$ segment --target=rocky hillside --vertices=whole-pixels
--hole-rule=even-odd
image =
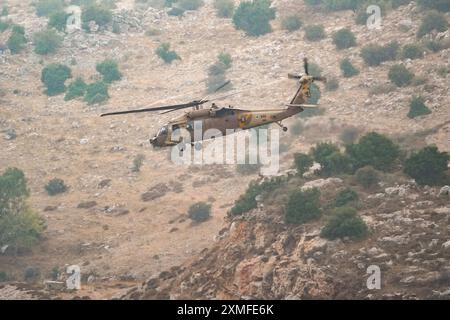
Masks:
[[[318,238],[319,223],[293,229],[283,225],[279,211],[263,209],[224,222],[227,212],[257,174],[242,175],[232,166],[174,166],[168,159],[168,152],[149,149],[148,138],[173,116],[152,114],[114,118],[99,118],[100,113],[170,103],[178,103],[204,97],[208,70],[221,52],[228,52],[234,60],[227,74],[237,94],[217,103],[250,109],[280,107],[290,100],[296,89],[296,83],[286,78],[287,72],[301,72],[304,56],[321,67],[325,76],[339,78],[339,89],[335,91],[322,90],[321,106],[325,114],[301,122],[301,135],[293,130],[283,136],[283,151],[280,161],[283,170],[291,168],[293,153],[306,150],[317,141],[338,141],[343,128],[355,127],[361,132],[375,130],[393,137],[409,150],[432,142],[444,151],[450,151],[450,100],[448,76],[439,70],[449,67],[449,48],[436,53],[427,50],[423,58],[390,60],[377,67],[368,67],[360,56],[361,48],[369,44],[385,44],[394,39],[403,45],[417,42],[416,34],[424,13],[414,2],[390,11],[384,16],[382,30],[369,30],[363,25],[356,25],[354,11],[327,12],[295,0],[273,0],[278,15],[272,22],[273,32],[259,37],[250,37],[235,29],[230,18],[218,18],[210,0],[198,10],[186,12],[183,18],[169,16],[166,9],[138,6],[131,0],[120,0],[112,13],[122,32],[113,32],[112,27],[89,33],[83,31],[67,34],[56,53],[43,56],[35,53],[32,40],[20,54],[1,53],[0,61],[0,171],[13,166],[24,170],[31,193],[29,204],[45,218],[47,226],[42,243],[17,257],[5,251],[0,256],[0,271],[6,272],[12,280],[22,282],[27,268],[40,269],[37,283],[50,278],[55,268],[61,272],[69,265],[81,265],[84,288],[78,296],[108,298],[151,277],[144,286],[125,296],[136,298],[177,297],[275,297],[365,297],[372,293],[364,290],[366,264],[375,256],[386,273],[386,290],[375,294],[410,295],[436,297],[444,294],[446,283],[443,265],[449,260],[445,244],[448,240],[448,199],[436,197],[440,190],[424,190],[408,182],[401,196],[387,193],[365,194],[363,216],[373,231],[369,239],[359,243],[323,240]],[[99,79],[94,66],[105,58],[117,60],[123,78],[109,86],[110,99],[103,104],[87,105],[81,98],[64,102],[64,95],[48,97],[40,80],[43,67],[51,63],[63,63],[71,67],[74,77],[81,76],[89,83]],[[37,16],[31,1],[8,0],[8,19],[24,26],[27,37],[46,26],[48,18]],[[305,26],[322,23],[327,35],[322,41],[311,42],[304,39],[304,28],[290,33],[280,27],[282,18],[293,12],[300,16]],[[404,64],[422,80],[410,86],[389,89],[388,69],[396,63]],[[213,218],[202,224],[192,224],[186,214],[190,205],[198,200],[212,203]],[[337,51],[330,35],[344,27],[350,27],[356,37],[357,46]],[[407,118],[410,98],[417,93],[423,96],[432,114],[414,119]],[[171,64],[164,63],[154,52],[165,41],[182,57]],[[50,197],[43,187],[53,178],[62,178],[69,188],[67,192]],[[341,78],[340,61],[348,57],[361,73],[353,78]],[[133,160],[142,154],[145,160],[139,173],[133,170]],[[0,44],[6,43],[10,34],[9,30],[0,33]],[[448,42],[449,33],[428,36]],[[298,118],[285,122],[289,128],[300,124]],[[12,287],[7,287],[7,296],[14,296]],[[437,285],[424,286],[429,280]],[[396,180],[385,187],[395,187]]]

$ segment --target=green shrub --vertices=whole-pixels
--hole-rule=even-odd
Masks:
[[[64,98],[65,102],[79,97],[83,97],[85,94],[87,85],[86,84],[82,78],[78,77],[68,86],[66,94]]]
[[[324,4],[326,9],[333,11],[348,10],[353,10],[355,11],[361,4],[361,0],[322,0],[323,4]]]
[[[427,0],[417,0],[418,4],[424,9],[432,9],[444,12],[449,12],[450,10],[450,0],[431,0],[433,1]]]
[[[275,178],[268,180],[264,181],[261,183],[255,182],[251,182],[248,188],[244,194],[240,196],[238,200],[236,200],[233,207],[231,208],[230,213],[233,215],[240,215],[249,211],[257,207],[257,203],[255,198],[259,195],[266,195],[279,187],[284,181],[280,178]]]
[[[35,53],[42,55],[53,53],[58,49],[61,44],[63,39],[52,29],[47,29],[34,33],[33,39],[35,46]]]
[[[347,174],[353,172],[353,166],[352,159],[347,155],[340,152],[335,152],[325,159],[323,163],[321,163],[321,167],[320,174],[324,176],[330,176],[342,174]]]
[[[365,222],[358,215],[356,209],[343,207],[344,208],[336,208],[333,212],[327,223],[321,232],[321,237],[331,240],[348,237],[354,239],[361,239],[366,237],[368,233],[368,228]]]
[[[50,196],[52,196],[58,194],[63,193],[67,191],[67,187],[62,179],[57,178],[53,178],[55,179],[50,180],[45,187],[45,189]]]
[[[312,166],[314,162],[313,158],[310,155],[301,153],[298,153],[294,154],[294,160],[297,171],[300,175],[302,175],[308,171]]]
[[[250,164],[247,163],[243,164],[238,164],[236,168],[237,173],[238,173],[241,175],[250,175],[255,174],[259,172],[261,167],[261,164]]]
[[[417,38],[421,38],[432,31],[435,30],[438,32],[443,32],[447,30],[448,30],[449,24],[446,18],[443,14],[436,12],[429,12],[423,19],[417,33]]]
[[[325,38],[326,36],[325,31],[323,25],[313,25],[305,27],[305,39],[309,40],[310,41],[319,41]]]
[[[9,9],[7,5],[4,5],[1,10],[0,15],[2,17],[8,16],[9,14]]]
[[[70,15],[64,11],[56,11],[58,12],[54,12],[49,16],[48,27],[54,28],[59,31],[64,31],[66,28],[67,24],[67,20]]]
[[[231,55],[225,52],[221,52],[218,57],[218,61],[223,64],[224,67],[225,65],[225,69],[227,69],[231,67],[232,63],[232,59]]]
[[[86,31],[90,31],[89,24],[91,21],[95,21],[95,22],[99,27],[103,27],[112,22],[112,14],[111,10],[102,6],[95,4],[87,6],[83,9],[81,18],[83,27]]]
[[[209,219],[211,214],[211,205],[204,202],[199,202],[190,206],[188,213],[189,218],[197,222],[203,222]]]
[[[347,28],[343,28],[333,34],[332,39],[333,37],[333,42],[339,50],[340,49],[345,49],[356,46],[356,38],[352,31],[351,30]]]
[[[357,68],[356,69],[348,58],[345,59],[340,62],[340,66],[342,73],[344,77],[349,78],[358,75],[360,72]]]
[[[379,176],[377,171],[371,166],[367,166],[357,170],[355,174],[355,180],[362,186],[367,189],[370,189],[378,185],[379,181]]]
[[[403,47],[402,53],[402,57],[405,59],[414,59],[423,58],[424,54],[423,52],[423,48],[419,45],[415,44],[408,44]]]
[[[359,199],[357,192],[350,188],[346,188],[338,192],[335,199],[335,206],[337,207],[341,207],[346,205],[350,203],[356,203]]]
[[[323,164],[328,157],[337,152],[340,152],[338,146],[330,142],[321,142],[311,149],[311,154],[316,162],[320,163],[318,164]]]
[[[450,43],[446,43],[442,41],[432,40],[428,40],[424,42],[425,47],[429,50],[435,53],[448,48],[450,45]]]
[[[170,50],[170,44],[168,43],[163,43],[156,49],[156,53],[160,58],[164,60],[165,63],[171,63],[175,60],[181,60],[181,59],[178,54],[174,51]]]
[[[39,16],[48,16],[55,12],[59,11],[63,11],[64,7],[64,0],[39,0],[35,3],[36,13]]]
[[[396,59],[399,51],[400,47],[399,43],[397,41],[393,41],[384,46],[376,45],[372,44],[364,47],[361,52],[361,55],[366,64],[370,66],[378,66],[382,63],[386,61],[391,61]]]
[[[11,26],[10,22],[6,21],[0,20],[0,31],[1,33],[7,30]]]
[[[185,11],[184,9],[176,7],[171,8],[167,13],[170,16],[175,16],[180,17],[184,15]]]
[[[29,195],[25,175],[21,170],[14,168],[7,168],[0,177],[0,246],[7,245],[14,249],[23,248],[28,248],[35,244],[39,240],[44,229],[44,221],[38,215],[31,211],[26,202]]]
[[[400,87],[404,87],[410,84],[414,77],[414,74],[407,69],[404,65],[399,65],[399,64],[391,67],[389,73],[389,78],[396,86]]]
[[[8,47],[12,54],[17,54],[21,52],[24,48],[27,42],[27,40],[25,36],[25,32],[23,26],[13,25],[12,27],[12,31],[6,43]]]
[[[398,158],[400,153],[398,146],[393,143],[390,139],[383,135],[373,132],[367,134],[361,138],[357,144],[347,145],[346,150],[347,155],[351,158],[356,168],[359,168],[370,165],[379,170],[388,170],[392,168],[394,163]]]
[[[444,184],[448,182],[448,177],[446,173],[448,170],[448,161],[450,160],[450,156],[444,152],[440,152],[436,146],[428,146],[414,153],[405,161],[404,172],[415,180],[419,185],[431,185],[429,186]]]
[[[424,100],[422,97],[415,96],[411,99],[410,104],[410,109],[408,115],[409,118],[413,118],[430,114],[432,113],[430,109],[425,105]]]
[[[236,28],[236,29],[245,31],[247,35],[252,36],[258,36],[266,34],[272,31],[270,23],[275,17],[275,9],[271,7],[271,0],[252,0],[248,1],[241,1],[233,16],[233,22]]]
[[[108,88],[106,84],[102,81],[97,81],[97,82],[87,85],[85,94],[84,99],[89,105],[100,103],[105,101],[109,99]]]
[[[112,83],[112,82],[120,80],[122,78],[122,74],[120,72],[118,68],[118,65],[116,61],[109,59],[107,59],[96,65],[96,69],[103,77],[103,81],[106,83]]]
[[[289,197],[288,203],[285,208],[285,222],[289,224],[301,224],[317,219],[321,216],[322,212],[320,205],[320,191],[315,188],[310,190],[302,191],[298,190],[293,192]]]
[[[344,129],[343,130],[339,136],[340,140],[346,145],[355,143],[357,140],[359,136],[360,132],[360,130],[354,127],[348,127]]]
[[[284,17],[281,22],[282,28],[291,32],[294,31],[299,30],[303,24],[300,18],[296,15],[289,15],[291,16]]]
[[[215,8],[217,12],[217,16],[223,18],[231,18],[233,15],[235,8],[234,0],[215,0],[214,3],[214,8]]]
[[[178,0],[177,2],[180,7],[185,10],[196,10],[205,4],[203,0]]]
[[[140,172],[140,170],[144,162],[145,158],[146,157],[142,154],[138,154],[133,160],[133,164],[131,170],[133,172]]]
[[[1,271],[0,272],[0,283],[3,282],[9,281],[8,280],[9,278],[7,274],[5,273],[7,272]]]
[[[332,77],[330,78],[329,78],[325,85],[326,90],[329,91],[336,91],[339,87],[339,81],[336,77]]]
[[[45,92],[47,95],[52,96],[57,95],[64,92],[66,89],[65,85],[65,81],[71,77],[71,69],[65,65],[61,64],[50,64],[45,67],[42,71],[41,76],[41,80],[47,88]]]

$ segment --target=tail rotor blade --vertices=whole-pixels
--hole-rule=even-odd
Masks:
[[[304,58],[304,67],[306,75],[309,75],[309,66],[308,59],[306,58]]]

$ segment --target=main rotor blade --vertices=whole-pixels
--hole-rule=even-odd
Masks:
[[[212,95],[216,93],[225,87],[232,82],[230,81],[232,80],[229,80],[227,81],[223,84],[217,88],[211,93],[206,96],[202,99],[199,101],[204,101]]]
[[[304,58],[304,67],[306,75],[309,75],[309,66],[308,59],[306,58]]]
[[[150,108],[139,109],[123,111],[114,112],[102,114],[100,115],[101,117],[105,116],[118,115],[136,113],[150,112],[168,110],[172,110],[172,109],[176,110],[180,109],[187,108],[203,104],[209,101],[206,100],[204,101],[193,101],[189,103],[175,105],[165,106]]]

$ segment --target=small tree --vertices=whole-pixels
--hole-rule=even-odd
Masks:
[[[379,182],[379,177],[378,173],[374,168],[370,166],[366,166],[366,167],[361,168],[356,171],[355,176],[356,181],[362,186],[367,189],[370,189],[376,186]]]
[[[25,31],[23,27],[18,25],[14,25],[13,24],[12,29],[10,36],[7,41],[7,45],[12,54],[17,54],[21,52],[24,48],[27,42],[27,40],[25,36]]]
[[[57,48],[61,45],[63,39],[52,29],[47,29],[34,33],[33,39],[35,46],[35,53],[42,55],[46,55],[47,54],[56,52]]]
[[[57,178],[53,178],[55,179],[50,180],[45,187],[45,189],[50,196],[52,196],[58,194],[63,193],[67,191],[67,187],[62,179]]]
[[[59,31],[64,31],[66,28],[67,24],[67,20],[70,15],[64,11],[56,11],[58,12],[54,12],[49,16],[48,27],[54,28]]]
[[[402,57],[405,59],[416,59],[423,58],[424,55],[422,46],[415,44],[408,44],[403,47],[402,53]]]
[[[391,61],[396,59],[400,48],[400,44],[396,41],[393,41],[384,46],[376,45],[373,44],[365,46],[361,51],[361,55],[366,64],[370,66],[378,66],[382,63],[386,61]]]
[[[289,199],[285,209],[285,222],[289,224],[302,224],[316,219],[320,217],[322,213],[320,206],[320,191],[317,189],[309,189],[311,190],[301,191],[299,190],[292,193],[289,197]]]
[[[87,85],[85,94],[84,99],[89,105],[100,103],[105,101],[109,99],[108,88],[106,84],[102,81],[97,81],[97,82]]]
[[[178,0],[177,2],[180,7],[185,10],[196,10],[200,8],[200,7],[204,5],[204,1],[202,0]]]
[[[319,41],[325,38],[326,36],[325,31],[323,25],[313,25],[305,27],[305,39],[309,40],[310,41]]]
[[[443,14],[436,12],[429,12],[423,19],[421,24],[417,33],[417,37],[420,38],[424,37],[427,34],[433,31],[434,30],[438,32],[443,32],[447,30],[448,30],[449,24],[446,18]]]
[[[93,21],[100,27],[104,27],[112,21],[112,14],[111,10],[102,6],[95,4],[87,6],[83,9],[81,18],[83,27],[85,30],[90,31],[89,22]]]
[[[448,182],[448,177],[446,173],[448,170],[448,161],[450,160],[450,156],[444,152],[440,152],[436,146],[428,146],[414,153],[405,161],[404,172],[416,180],[417,183],[421,185],[439,185]]]
[[[236,29],[245,31],[247,35],[252,36],[258,36],[266,34],[272,31],[270,23],[275,17],[275,9],[271,7],[271,0],[253,0],[249,1],[244,1],[240,3],[233,16],[233,22],[236,28]]]
[[[285,17],[284,17],[281,22],[282,28],[291,32],[295,31],[300,29],[303,24],[303,23],[300,18],[296,15],[290,15]]]
[[[122,78],[122,74],[120,72],[118,68],[118,65],[116,61],[109,59],[107,59],[102,62],[97,64],[96,66],[96,70],[103,76],[103,81],[107,83],[111,83],[111,82],[120,80]]]
[[[408,115],[409,118],[413,118],[426,115],[431,114],[431,111],[425,104],[423,97],[417,96],[415,96],[411,99],[410,104],[410,109]]]
[[[414,77],[414,73],[410,72],[404,65],[400,65],[398,64],[391,67],[389,73],[389,78],[396,86],[400,87],[404,87],[410,84]]]
[[[211,214],[211,205],[204,202],[199,202],[190,206],[188,213],[189,218],[197,222],[203,222],[209,219]]]
[[[168,43],[163,43],[156,49],[156,53],[160,58],[164,60],[164,62],[169,64],[173,62],[175,60],[181,60],[180,56],[174,51],[170,50],[170,44]]]
[[[427,0],[417,0],[418,4],[424,9],[433,9],[444,12],[449,12],[450,10],[450,1],[448,0],[435,0],[431,1]]]
[[[234,0],[215,0],[214,3],[214,8],[215,8],[217,12],[217,16],[223,18],[231,18],[233,15],[235,8]]]
[[[334,33],[332,37],[334,43],[338,49],[345,49],[356,46],[356,38],[352,31],[348,28],[344,28]]]
[[[299,174],[302,175],[308,171],[312,166],[314,162],[313,158],[310,155],[301,153],[296,153],[294,156],[295,165]]]
[[[368,232],[368,228],[365,222],[358,215],[356,209],[352,208],[342,207],[344,208],[336,208],[333,213],[329,220],[321,232],[321,236],[330,240],[334,240],[338,238],[343,238],[348,237],[354,239],[361,239],[367,236]]]
[[[316,145],[316,146],[311,149],[311,153],[315,161],[321,164],[325,163],[326,159],[336,152],[340,152],[338,146],[330,142],[323,142]]]
[[[349,78],[358,75],[360,72],[357,68],[356,69],[348,58],[345,59],[340,62],[340,66],[342,73],[344,77]]]
[[[87,86],[85,82],[82,78],[78,77],[68,86],[66,96],[65,94],[64,100],[67,101],[80,97],[83,97],[85,94]]]
[[[399,147],[393,143],[390,139],[383,135],[373,132],[362,137],[357,144],[349,145],[346,148],[346,152],[352,160],[357,169],[365,166],[370,165],[380,170],[388,170],[392,168],[394,163],[398,158],[400,154]]]
[[[41,81],[43,82],[47,89],[45,92],[47,95],[52,96],[62,93],[66,90],[65,81],[71,77],[71,69],[65,65],[56,63],[52,64],[46,66],[42,71],[41,76]]]
[[[219,62],[221,62],[225,68],[226,69],[230,68],[232,64],[232,58],[230,54],[225,52],[223,52],[219,54],[218,58]]]
[[[55,12],[59,11],[63,11],[64,5],[64,0],[38,0],[35,4],[36,10],[36,14],[41,17],[42,16],[48,16]]]
[[[346,188],[338,192],[335,199],[335,206],[337,207],[341,207],[349,204],[350,203],[356,203],[359,199],[357,192],[350,188]]]

